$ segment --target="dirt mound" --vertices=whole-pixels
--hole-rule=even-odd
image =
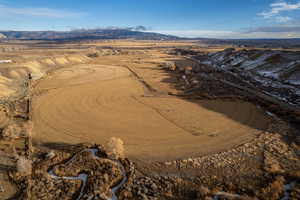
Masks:
[[[83,55],[68,55],[64,56],[43,58],[32,60],[26,61],[20,64],[19,62],[5,65],[0,68],[0,86],[1,90],[0,93],[0,97],[5,97],[13,95],[19,90],[20,90],[23,84],[24,80],[28,78],[28,74],[32,74],[31,75],[33,79],[38,79],[45,75],[50,69],[57,68],[71,64],[85,63],[91,60],[88,57]]]

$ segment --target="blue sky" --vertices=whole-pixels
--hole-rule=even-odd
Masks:
[[[26,0],[0,0],[0,30],[69,30],[75,28],[92,28],[113,26],[122,27],[144,25],[151,31],[189,37],[207,37],[230,38],[275,38],[300,37],[300,0],[54,0],[48,1]]]

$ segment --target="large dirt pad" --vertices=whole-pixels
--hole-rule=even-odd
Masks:
[[[38,145],[57,144],[74,144],[84,142],[91,142],[104,143],[111,137],[118,137],[124,140],[126,152],[129,158],[145,160],[170,160],[194,156],[198,156],[231,148],[250,140],[268,127],[268,117],[254,105],[246,102],[222,101],[217,100],[211,101],[202,101],[198,100],[192,101],[182,99],[175,97],[150,95],[146,87],[126,68],[121,66],[90,64],[61,68],[38,82],[34,89],[35,94],[33,108],[33,119],[35,126],[33,139]]]

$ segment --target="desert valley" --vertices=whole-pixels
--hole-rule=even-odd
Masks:
[[[206,45],[200,40],[145,40],[123,39],[55,41],[39,40],[16,40],[3,40],[0,44],[0,127],[1,131],[0,152],[0,199],[145,199],[300,199],[300,137],[299,133],[300,111],[300,54],[297,48],[286,49],[282,48],[241,47],[230,44]]]

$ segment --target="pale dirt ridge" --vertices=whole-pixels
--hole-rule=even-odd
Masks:
[[[34,59],[25,59],[14,61],[11,63],[0,63],[0,98],[19,95],[24,84],[23,80],[27,78],[30,73],[33,79],[38,79],[42,77],[50,70],[72,64],[85,63],[89,61],[89,59],[87,56],[78,54],[80,55],[75,55],[57,56],[49,57],[45,56],[44,58]]]

